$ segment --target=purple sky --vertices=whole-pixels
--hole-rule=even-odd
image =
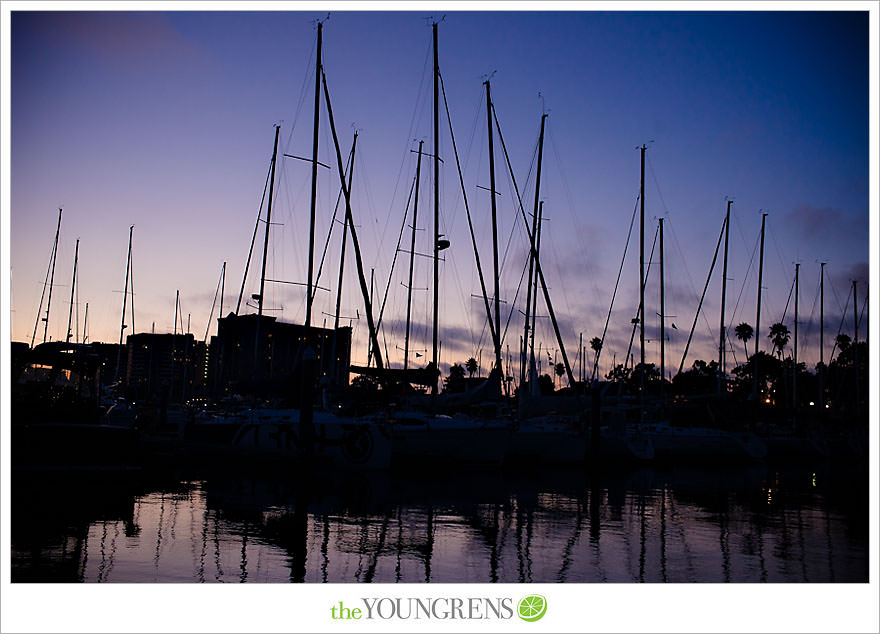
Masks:
[[[826,264],[826,360],[849,300],[843,331],[852,335],[852,279],[859,282],[859,311],[868,288],[868,13],[669,13],[448,12],[439,27],[440,63],[483,264],[492,265],[486,120],[483,80],[491,72],[494,103],[527,212],[534,198],[535,153],[542,108],[549,112],[543,164],[543,267],[572,362],[577,358],[577,341],[601,335],[639,187],[639,145],[647,143],[646,250],[650,250],[659,217],[666,218],[666,311],[679,330],[668,329],[667,367],[677,369],[721,228],[727,197],[733,198],[726,322],[754,324],[757,275],[756,247],[762,210],[768,211],[761,337],[785,313],[796,262],[800,262],[800,359],[818,361],[818,262]],[[13,13],[11,29],[11,339],[30,342],[48,266],[59,206],[64,208],[48,335],[65,338],[75,241],[80,238],[79,309],[81,328],[87,301],[90,340],[118,341],[129,225],[134,225],[135,330],[172,332],[176,290],[196,338],[204,336],[223,261],[228,262],[224,313],[235,305],[271,153],[274,124],[281,124],[280,154],[311,155],[315,24],[327,13]],[[432,154],[430,10],[407,12],[334,12],[324,26],[324,62],[340,141],[347,156],[354,128],[359,130],[352,205],[367,268],[374,268],[378,295],[384,293],[414,173],[419,138]],[[473,256],[446,119],[441,115],[441,231],[453,242],[440,271],[442,364],[480,356],[488,368],[492,352]],[[280,159],[267,278],[305,282],[311,169],[303,161]],[[496,176],[502,259],[502,323],[514,309],[505,343],[515,360],[522,329],[523,287],[514,305],[528,244],[496,134]],[[633,235],[603,354],[602,370],[624,357],[638,300],[638,231]],[[330,225],[340,183],[325,109],[321,119],[320,160],[333,168],[319,170],[316,265]],[[391,364],[401,367],[408,254],[399,254],[382,323]],[[687,360],[716,358],[721,288],[719,258]],[[334,230],[321,280],[315,306],[318,325],[335,307],[340,234]],[[304,320],[304,288],[268,284],[266,308],[287,322]],[[647,361],[659,362],[657,266],[653,267],[646,292]],[[428,253],[434,167],[423,161],[417,251]],[[430,348],[430,290],[414,291],[414,350]],[[342,314],[364,313],[349,249]],[[355,321],[354,362],[366,359],[366,321]],[[552,355],[557,347],[546,318],[539,317],[538,340]],[[416,288],[430,287],[430,261],[416,257]],[[257,291],[262,239],[258,241],[245,296]],[[743,360],[743,349],[732,333],[728,365]],[[793,330],[793,298],[784,319]]]

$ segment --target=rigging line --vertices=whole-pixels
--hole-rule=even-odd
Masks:
[[[864,313],[867,307],[868,299],[868,294],[869,293],[865,292],[865,297],[863,302],[863,306],[860,312],[859,317],[857,321],[857,327],[860,326],[864,318]]]
[[[271,174],[271,159],[270,165],[267,171],[266,179],[255,225],[249,252],[246,263],[239,295],[236,307],[235,314],[238,315],[240,310],[241,302],[245,287],[250,264],[259,227],[264,204]]]
[[[575,387],[576,383],[564,344],[563,338],[559,329],[554,308],[553,308],[540,259],[534,248],[529,248],[534,258],[535,268],[543,293],[546,308],[554,329],[554,334],[561,353],[563,362],[570,387]],[[528,222],[516,182],[509,156],[500,127],[500,123],[497,116],[497,111],[493,108],[495,125],[501,144],[507,166],[516,191],[516,197],[520,212],[520,216],[526,228],[529,245],[533,244],[531,233],[528,229]]]
[[[214,309],[220,290],[222,275],[218,280],[217,287],[215,293],[212,303],[208,321],[207,323],[205,335],[202,342],[207,342],[207,338],[213,316]],[[222,315],[219,316],[222,317]]]
[[[706,283],[695,315],[694,322],[692,326],[682,358],[679,369],[679,374],[681,374],[695,329],[698,318],[701,313],[703,301],[710,282],[712,272],[714,268],[724,232],[727,222],[726,216],[722,224],[722,228],[716,246],[709,272],[707,276]]]
[[[599,360],[604,344],[616,295],[618,290],[626,255],[631,238],[639,203],[638,195],[635,202],[630,225],[615,285],[602,334],[601,343],[596,355],[591,380],[595,380],[598,369]]]
[[[405,144],[393,190],[389,208],[394,209],[401,178],[405,171],[405,167],[408,155],[410,154],[410,142],[413,137],[416,121],[418,114],[425,106],[421,106],[423,93],[425,96],[425,103],[427,103],[427,91],[424,90],[425,84],[425,79],[428,75],[428,70],[432,47],[429,43],[426,48],[425,56],[423,64],[423,69],[413,108]]]
[[[312,294],[312,302],[317,295],[318,285],[327,253],[330,241],[333,233],[333,229],[335,225],[342,196],[342,188],[340,186],[330,225],[319,265],[314,280],[314,288]],[[348,162],[349,169],[351,169],[350,165],[352,152],[350,151]],[[343,176],[347,176],[348,172],[347,170]]]
[[[659,182],[653,169],[651,158],[647,156],[647,162],[649,170],[654,181],[658,196],[660,200],[664,210],[664,215],[668,217],[670,213],[663,197],[659,186]]]
[[[639,324],[638,323],[639,315],[643,314],[642,305],[640,300],[638,307],[636,316],[632,322],[632,330],[626,357],[629,358],[632,352],[635,334]],[[659,233],[659,223],[654,236],[645,274],[645,286],[649,278],[650,269],[653,262],[653,256]],[[633,363],[633,367],[635,367],[635,363]]]
[[[514,299],[510,306],[510,309],[502,338],[502,341],[505,340],[511,319],[515,311],[516,300],[518,297],[524,277],[526,268],[528,268],[529,256],[524,259],[524,267],[519,284],[516,291]],[[524,186],[527,187],[532,175],[532,171],[536,165],[540,135],[535,140],[532,157]],[[514,221],[511,227],[511,231],[502,261],[501,270],[504,270],[512,243],[518,224]],[[508,185],[508,190],[512,198],[514,193],[513,182],[509,173],[505,173]]]
[[[814,322],[814,318],[820,294],[820,280],[817,284],[816,291],[810,314],[809,321],[807,322],[803,339],[803,343],[799,344],[804,348],[807,348],[812,341],[812,338],[815,333],[816,327]]]
[[[837,302],[837,306],[841,311],[844,315],[846,312],[846,308],[841,308],[841,304],[839,296],[836,287],[832,281],[831,288],[832,292]],[[849,300],[849,293],[847,293],[847,297],[846,306],[848,306]]]
[[[668,218],[665,227],[669,228],[674,243],[678,252],[685,264],[684,269],[687,275],[693,293],[695,298],[698,296],[685,259],[679,244],[676,233],[670,218]],[[697,313],[702,315],[705,324],[711,335],[713,327],[709,324],[708,319],[705,314]]]
[[[846,304],[842,310],[840,322],[837,331],[837,335],[835,338],[831,353],[829,357],[829,365],[833,359],[834,353],[838,346],[837,338],[842,334],[844,322],[847,316],[847,309],[848,309],[850,297],[848,293]]]
[[[412,198],[415,185],[415,177],[414,175],[408,199],[407,201],[396,247],[389,272],[386,286],[376,325],[377,330],[381,327],[385,308],[396,262],[400,251],[400,246]]]
[[[58,237],[60,233],[61,215],[61,209],[59,209],[58,227],[56,231],[52,253],[47,271],[46,278],[44,284],[39,308],[35,324],[31,343],[31,347],[33,347],[42,313],[43,300],[45,296],[47,286],[51,286],[49,282],[49,274],[53,269],[57,251]],[[48,324],[48,308],[47,308],[46,320]]]
[[[788,296],[782,316],[780,323],[784,323],[787,312],[794,290],[795,281],[793,277],[792,282]]]
[[[472,220],[458,152],[453,129],[445,91],[445,85],[442,74],[439,75],[442,95],[449,128],[451,142],[457,168],[464,206],[473,248],[479,280],[488,322],[493,341],[497,348],[501,344],[500,333],[495,332],[491,309],[489,303],[487,291]]]
[[[511,232],[503,256],[500,271],[503,271],[506,264],[513,238],[518,224],[513,221],[511,228]],[[536,161],[538,145],[538,139],[536,139],[533,151],[532,159],[526,181],[526,187],[530,177],[531,177],[532,170]],[[510,175],[506,173],[509,194],[513,195],[514,191]]]
[[[505,324],[504,333],[502,339],[506,338],[508,329],[514,313],[517,300],[522,287],[528,265],[528,258],[525,258],[520,280],[515,294],[513,300],[510,305],[510,310]]]
[[[555,142],[555,136],[552,129],[547,131],[547,136],[549,137],[551,148],[553,149],[554,155],[557,161],[557,174],[560,179],[561,180],[568,204],[570,213],[574,213],[574,206],[573,197],[565,174],[563,161],[562,161],[558,147]]]
[[[135,321],[135,316],[134,307],[135,295],[133,277],[133,254],[130,248],[129,253],[129,282],[131,289],[131,334],[136,334]]]
[[[677,233],[671,218],[666,218],[665,228],[669,230],[669,234],[681,260],[684,264],[684,270],[694,298],[695,299],[699,297],[693,279],[691,275],[684,256],[684,253],[677,238]]]
[[[759,234],[756,238],[755,242],[746,272],[744,276],[738,297],[734,306],[732,314],[733,318],[731,322],[736,321],[736,315],[750,274],[759,245]]]

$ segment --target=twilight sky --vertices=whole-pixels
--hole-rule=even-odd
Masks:
[[[666,218],[667,370],[677,369],[722,226],[727,197],[733,199],[727,290],[727,324],[755,323],[758,236],[762,210],[768,213],[761,337],[769,350],[768,325],[783,318],[792,331],[794,262],[800,262],[800,360],[818,361],[819,261],[826,264],[826,361],[837,329],[852,335],[852,279],[858,282],[860,312],[868,289],[868,12],[447,12],[439,27],[439,58],[482,262],[491,279],[488,147],[484,80],[490,73],[493,101],[526,211],[533,207],[539,116],[548,111],[541,192],[544,208],[542,262],[571,360],[576,361],[579,333],[586,342],[602,333],[639,189],[639,145],[647,143],[646,252],[650,252],[659,217]],[[227,264],[224,313],[235,307],[268,169],[275,124],[281,124],[279,155],[311,156],[316,21],[328,12],[17,13],[11,21],[11,339],[30,342],[45,282],[59,206],[63,214],[48,335],[63,340],[67,328],[75,241],[79,238],[79,329],[87,302],[89,340],[118,341],[129,225],[134,225],[133,268],[136,331],[172,332],[176,290],[180,291],[184,326],[203,339],[224,260]],[[412,204],[394,271],[390,272],[416,168],[418,140],[432,154],[431,21],[444,13],[418,10],[410,12],[332,12],[324,27],[324,62],[342,153],[347,157],[355,128],[359,131],[351,202],[368,273],[373,267],[378,298],[389,288],[382,337],[393,366],[401,367]],[[442,365],[476,356],[488,368],[492,353],[454,157],[441,101],[440,179],[441,231],[453,242],[440,269]],[[310,169],[304,161],[280,157],[266,277],[297,282],[306,280]],[[515,375],[522,318],[527,241],[497,134],[495,151],[501,261],[502,325],[513,310],[506,336]],[[625,356],[638,300],[638,225],[636,221],[603,352],[602,372]],[[339,192],[336,158],[323,99],[318,159],[332,167],[319,170],[316,242],[319,262]],[[697,358],[717,358],[721,281],[720,254],[685,367]],[[412,348],[430,357],[430,260],[416,256]],[[356,316],[353,362],[366,360],[366,323],[349,240],[342,305],[343,316]],[[314,308],[318,326],[335,307],[341,234],[334,226]],[[302,322],[305,310],[303,286],[267,283],[266,311],[286,321]],[[433,166],[427,156],[422,163],[416,252],[431,250]],[[647,361],[659,362],[657,252],[646,289]],[[558,347],[539,301],[538,337],[544,359]],[[258,291],[262,225],[244,296]],[[731,331],[728,367],[743,360],[743,347]]]

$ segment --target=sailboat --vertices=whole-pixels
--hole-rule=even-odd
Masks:
[[[363,274],[355,226],[352,220],[349,194],[344,181],[344,172],[321,58],[323,23],[318,21],[312,168],[312,187],[306,315],[301,344],[296,351],[297,372],[295,376],[300,387],[298,407],[273,407],[255,406],[228,413],[191,415],[189,421],[183,421],[178,436],[177,448],[189,455],[205,457],[209,459],[226,458],[283,461],[295,467],[307,468],[322,467],[333,469],[385,469],[391,464],[391,439],[387,423],[381,418],[346,416],[336,411],[315,410],[320,368],[316,351],[312,347],[316,339],[312,325],[313,286],[316,282],[313,271],[318,135],[322,83],[339,164],[339,170],[346,202],[346,222],[356,254],[360,279],[363,290]],[[238,318],[253,323],[253,369],[257,376],[263,375],[273,352],[266,353],[265,342],[272,342],[266,329],[277,326],[274,318],[263,317],[267,257],[280,126],[276,126],[269,178],[269,193],[266,217],[260,291],[255,297],[258,313]],[[367,317],[374,342],[375,338],[369,301],[365,296]],[[373,345],[377,356],[379,346]],[[320,350],[325,346],[322,338]]]

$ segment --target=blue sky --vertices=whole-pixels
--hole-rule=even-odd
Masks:
[[[439,27],[440,63],[484,267],[491,262],[484,79],[491,74],[493,99],[526,209],[531,212],[539,118],[548,111],[542,186],[544,269],[572,360],[581,331],[586,341],[602,332],[639,187],[639,145],[647,143],[646,245],[650,249],[659,216],[666,218],[667,313],[676,324],[668,345],[669,365],[678,366],[730,196],[733,200],[726,321],[755,323],[756,265],[752,258],[763,209],[768,215],[762,331],[784,316],[792,329],[793,303],[786,309],[796,261],[801,263],[801,360],[818,360],[818,262],[826,266],[826,342],[836,333],[855,278],[863,301],[868,279],[868,21],[867,12],[583,12],[447,12]],[[315,22],[328,12],[13,13],[11,28],[10,257],[13,340],[30,341],[51,251],[58,206],[64,209],[49,335],[62,339],[66,330],[74,245],[80,237],[80,320],[87,301],[91,340],[118,340],[128,227],[134,225],[135,330],[172,331],[176,290],[197,337],[203,338],[222,263],[227,261],[226,312],[236,300],[270,158],[274,124],[281,124],[281,151],[302,157],[311,154]],[[352,201],[367,269],[374,268],[378,294],[389,286],[384,335],[392,365],[400,366],[408,255],[401,253],[389,282],[389,273],[414,173],[419,138],[432,153],[430,55],[432,10],[406,12],[332,12],[324,27],[324,61],[342,152],[347,155],[355,127],[359,132]],[[481,355],[487,368],[492,355],[467,228],[445,116],[441,116],[441,230],[453,243],[441,268],[443,364]],[[310,169],[304,162],[284,158],[279,165],[269,262],[272,279],[305,281]],[[504,267],[501,280],[503,322],[514,310],[505,342],[514,357],[521,331],[522,277],[527,243],[496,135],[496,176]],[[633,236],[603,355],[623,360],[638,299],[638,235]],[[317,258],[330,226],[340,181],[326,115],[322,114],[319,159],[333,167],[319,172]],[[718,263],[686,363],[695,358],[716,358],[721,288]],[[267,293],[267,306],[283,320],[302,321],[305,312],[302,287],[274,284]],[[331,240],[315,313],[334,311],[340,236],[337,230]],[[647,287],[648,361],[659,358],[656,265]],[[430,347],[430,291],[415,291],[416,349]],[[426,158],[423,165],[418,228],[430,230],[433,168]],[[364,314],[352,266],[347,266],[342,313]],[[354,361],[365,360],[366,324],[362,318],[355,325]],[[430,286],[430,262],[416,257],[416,288]],[[538,320],[542,348],[557,349],[545,317]],[[421,230],[416,251],[428,252],[428,231]],[[259,283],[251,276],[246,295]],[[851,315],[842,330],[852,334]]]

